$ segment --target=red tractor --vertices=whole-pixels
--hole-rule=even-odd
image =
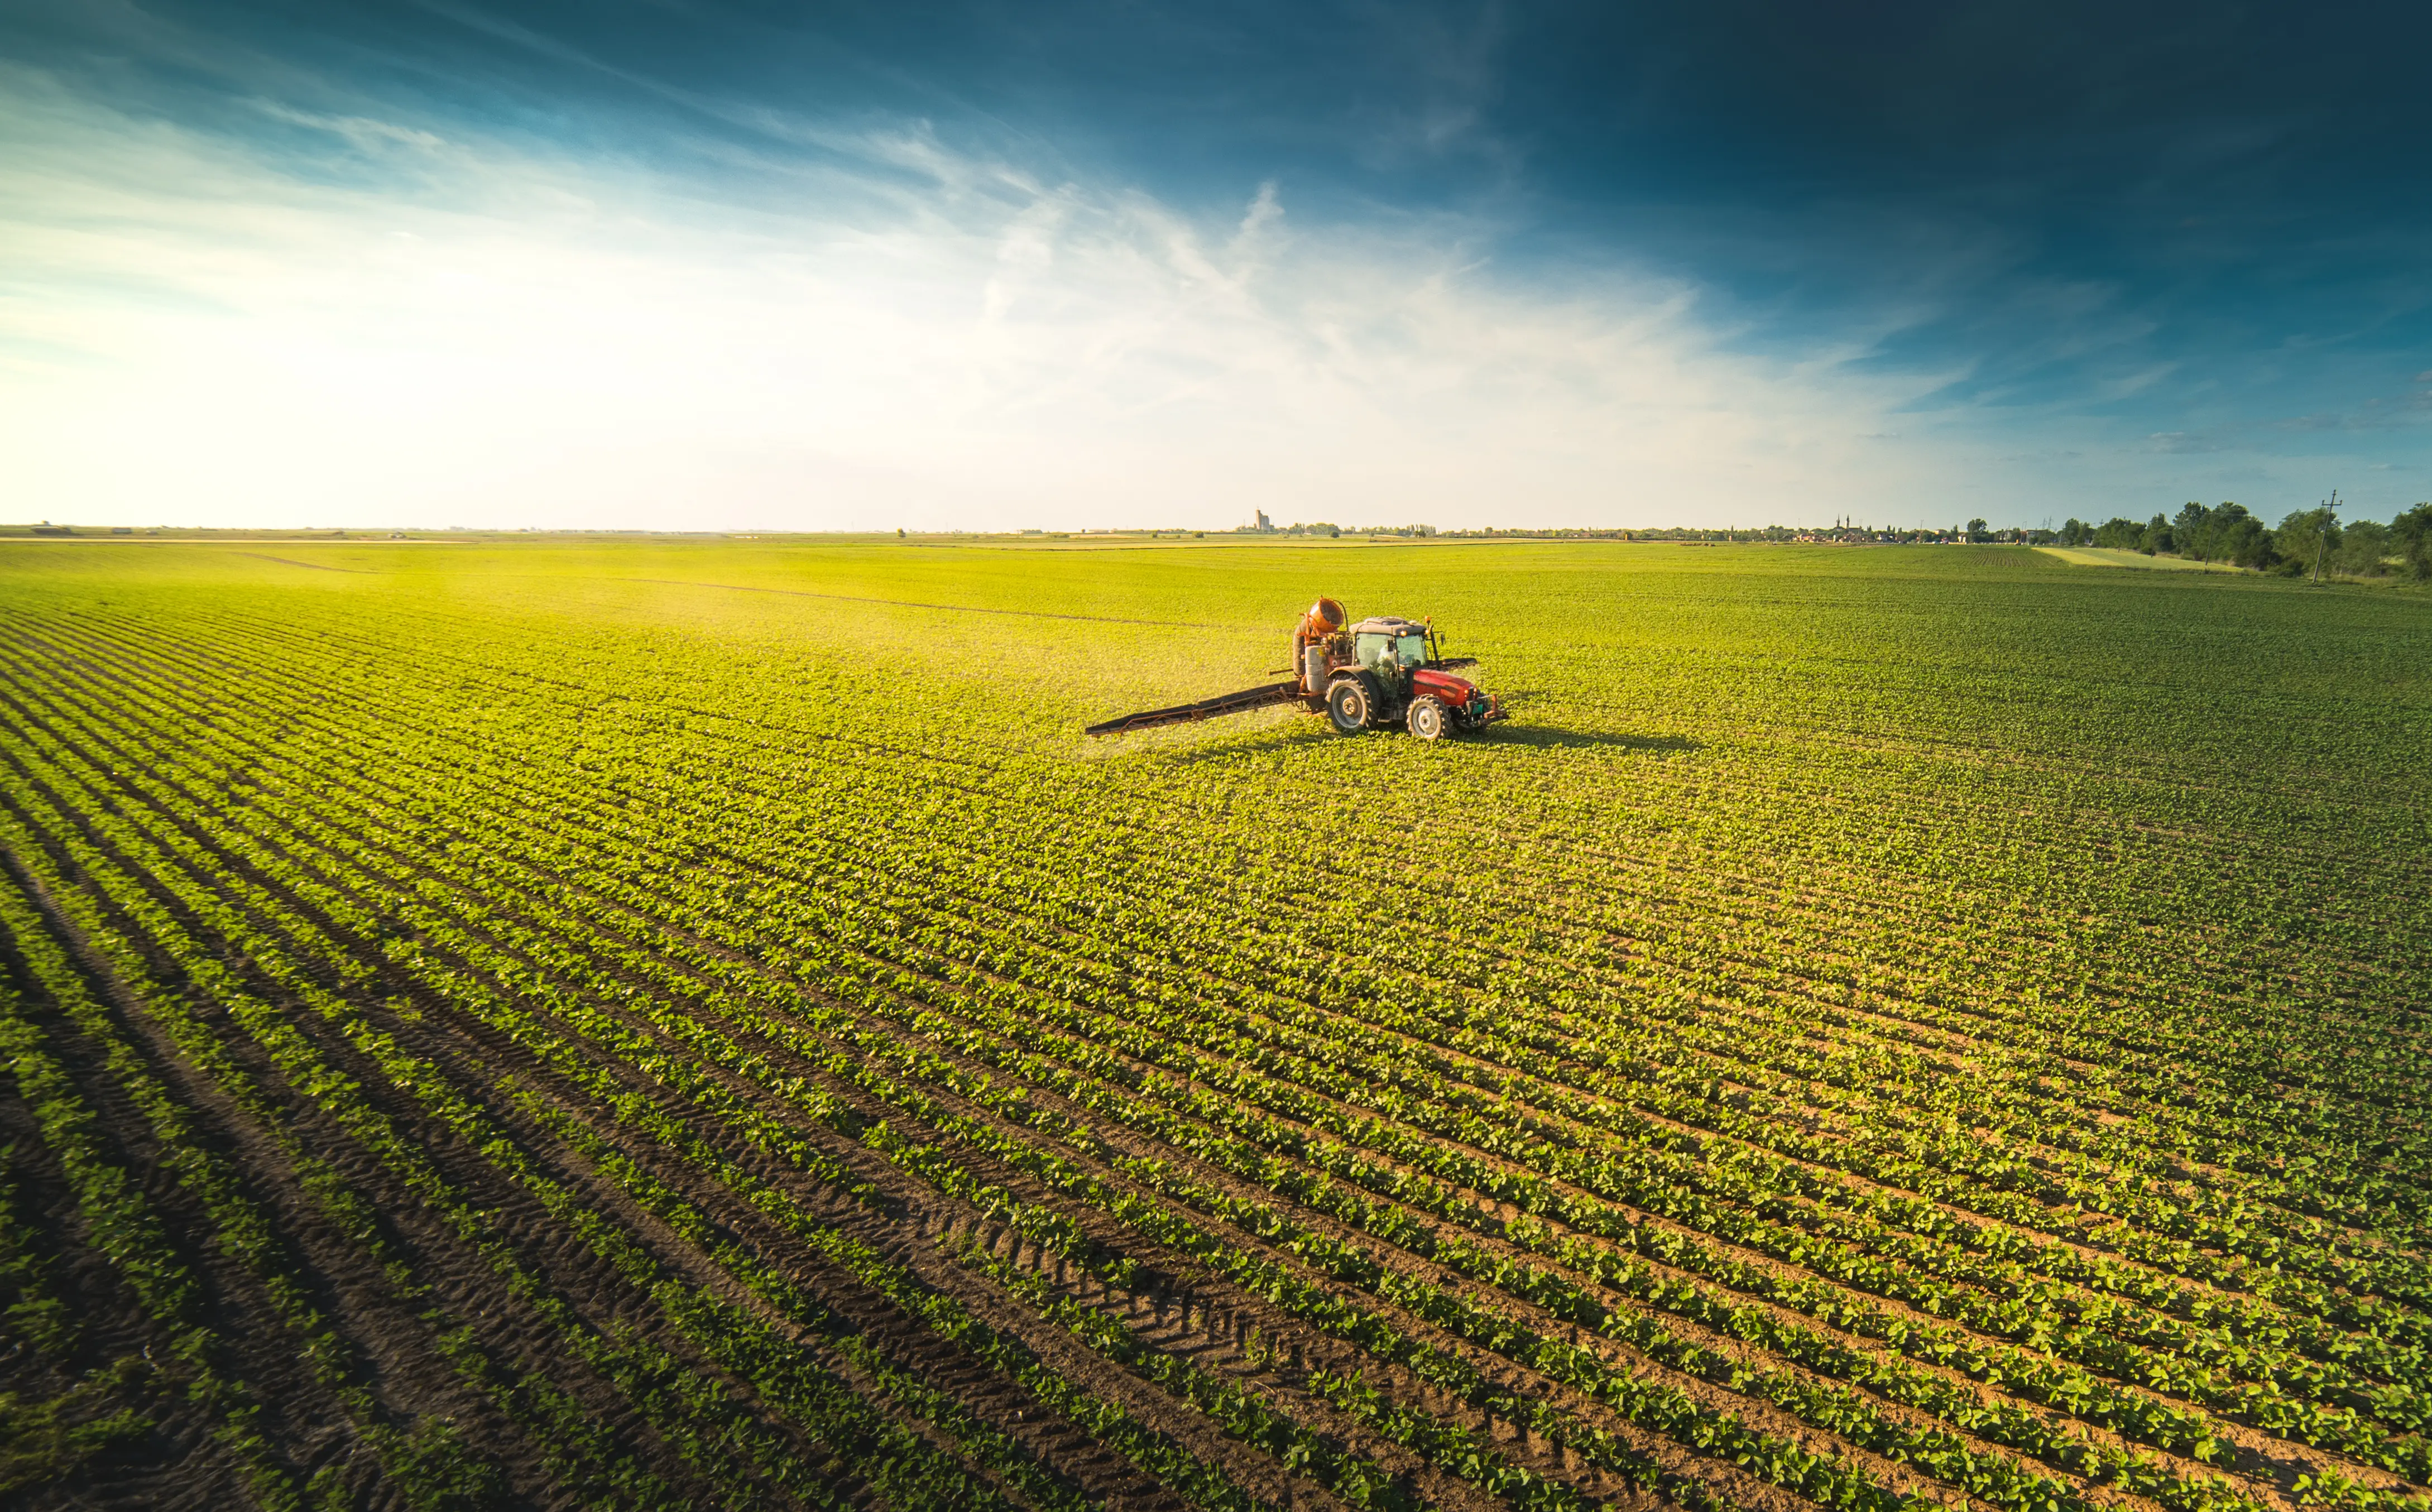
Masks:
[[[1190,704],[1143,712],[1088,727],[1087,734],[1106,735],[1230,714],[1276,704],[1299,702],[1312,712],[1323,712],[1339,733],[1349,734],[1397,725],[1431,742],[1460,731],[1476,730],[1506,717],[1497,699],[1450,670],[1476,664],[1473,657],[1444,657],[1430,624],[1392,616],[1375,617],[1345,627],[1345,613],[1337,601],[1321,597],[1300,619],[1292,634],[1292,681],[1250,689]]]

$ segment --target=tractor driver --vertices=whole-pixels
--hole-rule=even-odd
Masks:
[[[1428,657],[1425,631],[1412,630],[1400,634],[1363,633],[1359,636],[1356,653],[1362,668],[1397,680],[1408,671],[1425,664]]]

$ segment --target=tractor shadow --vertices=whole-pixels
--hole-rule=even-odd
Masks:
[[[1536,725],[1517,726],[1506,723],[1495,726],[1477,738],[1492,745],[1546,749],[1609,748],[1658,754],[1689,753],[1703,749],[1703,742],[1680,735],[1651,735],[1567,730],[1558,727]]]
[[[1161,765],[1183,766],[1252,763],[1279,750],[1328,743],[1342,739],[1320,716],[1309,721],[1309,727],[1281,731],[1262,732],[1259,737],[1247,740],[1211,740],[1187,747],[1178,745],[1155,753]]]
[[[1571,730],[1545,725],[1505,723],[1451,738],[1446,744],[1466,747],[1555,750],[1608,749],[1657,755],[1685,754],[1705,748],[1702,742],[1680,735],[1650,735]],[[1192,748],[1171,748],[1157,753],[1159,764],[1171,766],[1253,764],[1284,749],[1331,745],[1343,739],[1320,719],[1311,719],[1306,727],[1270,733],[1255,741],[1216,740]],[[1359,739],[1393,738],[1407,741],[1410,738],[1395,731],[1352,738]]]
[[[1559,725],[1530,723],[1495,724],[1477,738],[1500,746],[1547,749],[1617,749],[1654,754],[1689,753],[1703,749],[1703,742],[1681,735],[1655,735],[1566,729]],[[1544,697],[1542,690],[1525,689],[1507,694],[1502,702],[1507,711],[1521,711]]]

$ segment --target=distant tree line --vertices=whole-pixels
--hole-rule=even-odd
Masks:
[[[1838,519],[1830,527],[1699,528],[1495,528],[1444,530],[1427,525],[1341,527],[1327,521],[1266,527],[1265,533],[1326,537],[1358,536],[1443,537],[1449,539],[1574,539],[1689,543],[1938,544],[2020,544],[2110,547],[2301,576],[2315,570],[2358,579],[2402,575],[2432,581],[2432,503],[2419,503],[2387,524],[2367,520],[2341,525],[2333,507],[2291,512],[2273,527],[2233,501],[2211,507],[2189,501],[2173,517],[2157,512],[2143,524],[2121,516],[2098,525],[2070,518],[2060,529],[1992,528],[1981,516],[1945,529],[1884,528]]]
[[[2272,528],[2234,501],[2211,507],[2189,501],[2172,518],[2157,512],[2143,525],[2121,516],[2095,526],[2071,518],[2056,533],[2058,544],[2126,549],[2298,576],[2316,570],[2362,579],[2401,572],[2418,580],[2432,580],[2432,503],[2420,503],[2385,524],[2366,519],[2341,525],[2329,508],[2294,511]]]
[[[1598,540],[1705,544],[1742,543],[1803,543],[1829,542],[1842,544],[1953,542],[1965,539],[1965,533],[1956,528],[1945,530],[1866,527],[1836,523],[1833,527],[1694,528],[1615,528],[1583,527],[1540,528],[1499,527],[1435,531],[1446,539]]]
[[[1330,522],[1295,522],[1287,527],[1276,528],[1271,532],[1289,535],[1307,535],[1338,538],[1344,535],[1393,536],[1417,538],[1432,538],[1440,532],[1432,525],[1417,524],[1392,526],[1342,527]]]

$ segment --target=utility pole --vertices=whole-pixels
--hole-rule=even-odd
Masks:
[[[2336,512],[2339,506],[2337,489],[2322,506],[2318,525],[2318,550],[2312,581],[2314,585],[2320,585],[2328,535],[2335,522]]]

